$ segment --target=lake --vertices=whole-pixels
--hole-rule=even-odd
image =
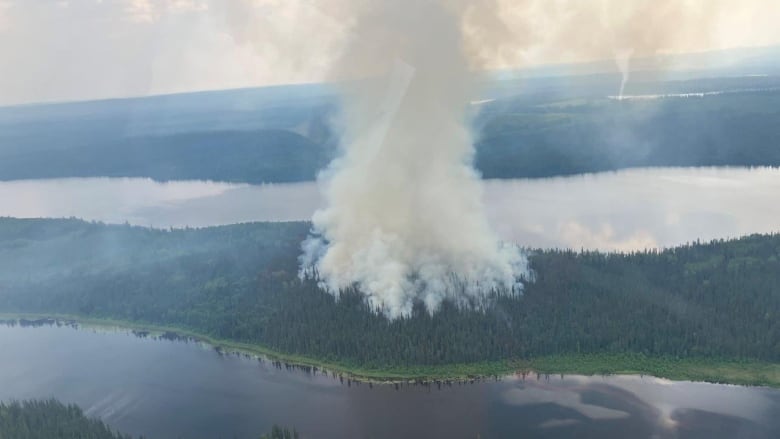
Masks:
[[[296,427],[304,438],[389,438],[428,437],[465,438],[725,438],[780,438],[780,390],[666,380],[640,376],[511,376],[489,381],[436,386],[360,384],[328,376],[275,367],[271,362],[235,355],[225,355],[199,343],[142,338],[128,332],[50,325],[27,327],[0,325],[0,400],[53,397],[82,406],[88,415],[99,417],[113,427],[135,435],[146,434],[150,438],[255,438],[274,423]]]
[[[484,201],[489,219],[501,238],[528,247],[562,247],[627,251],[647,248],[668,247],[699,239],[706,240],[780,231],[780,168],[646,168],[604,173],[542,179],[488,180],[484,182]],[[29,217],[75,217],[112,223],[124,223],[165,228],[189,226],[196,227],[254,221],[308,220],[322,202],[318,185],[314,183],[252,185],[202,181],[179,181],[162,183],[140,178],[71,178],[0,182],[0,216]]]

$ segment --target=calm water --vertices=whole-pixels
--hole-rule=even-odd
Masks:
[[[484,199],[490,220],[502,238],[530,247],[564,247],[621,250],[671,246],[693,240],[735,237],[751,233],[780,231],[780,169],[708,168],[651,168],[580,176],[531,180],[489,180],[485,182]],[[107,178],[80,179],[36,180],[0,182],[0,216],[31,217],[76,217],[113,223],[127,223],[158,227],[203,226],[253,221],[307,220],[322,201],[316,183],[280,184],[258,186],[199,181],[159,183],[146,179]]]
[[[424,437],[469,438],[774,438],[780,437],[780,390],[670,381],[638,376],[608,377],[559,376],[543,377],[509,377],[496,381],[441,387],[373,385],[340,382],[337,378],[276,368],[267,361],[234,356],[222,356],[205,345],[140,338],[126,332],[112,332],[52,326],[33,328],[0,326],[0,399],[54,397],[81,405],[89,415],[99,417],[114,427],[135,434],[146,434],[151,438],[182,438],[255,437],[275,423],[295,426],[305,438],[401,438]]]

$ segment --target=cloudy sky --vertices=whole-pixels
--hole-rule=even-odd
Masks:
[[[331,63],[347,40],[360,36],[351,34],[350,4],[359,0],[0,0],[0,105],[45,101],[79,100],[287,83],[320,81],[328,78]],[[453,9],[463,23],[464,45],[479,58],[476,68],[512,67],[608,58],[628,50],[641,55],[663,52],[681,52],[733,47],[780,44],[780,4],[775,0],[543,0],[433,0],[459,6]]]

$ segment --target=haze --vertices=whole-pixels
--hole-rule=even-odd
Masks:
[[[1,0],[0,13],[0,105],[47,101],[81,100],[290,83],[313,82],[332,79],[331,64],[353,35],[351,11],[340,0],[35,0]],[[689,52],[734,47],[771,45],[780,42],[775,26],[780,20],[780,9],[773,0],[701,0],[670,2],[602,0],[585,2],[488,0],[451,2],[464,7],[464,24],[468,50],[479,53],[477,68],[495,69],[612,58],[620,54],[638,56],[675,52]]]

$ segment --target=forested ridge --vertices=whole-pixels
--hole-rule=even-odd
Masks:
[[[566,100],[555,102],[531,102],[520,100],[496,103],[485,107],[479,118],[483,124],[476,150],[475,165],[485,178],[544,177],[606,171],[638,167],[677,166],[687,167],[708,166],[780,166],[780,154],[776,140],[780,138],[780,89],[769,92],[750,92],[687,98],[674,98],[628,101],[602,99]]]
[[[271,98],[262,89],[176,95],[150,98],[5,108],[0,108],[0,180],[75,177],[148,177],[156,180],[199,179],[252,183],[310,181],[338,154],[339,133],[328,123],[338,114],[335,96],[314,91],[300,96],[278,90]],[[608,78],[574,89],[560,84],[529,89],[518,83],[498,95],[498,99],[479,105],[472,126],[476,138],[474,165],[484,178],[536,178],[639,167],[672,166],[780,166],[780,122],[780,76],[717,78],[637,84],[631,86],[636,93],[726,93],[699,97],[626,100],[607,99],[606,94],[615,92],[615,78]]]
[[[411,365],[437,365],[578,353],[637,353],[660,356],[780,361],[780,235],[755,235],[733,240],[691,244],[667,250],[617,254],[563,250],[535,250],[529,255],[534,277],[519,298],[498,298],[494,306],[482,313],[446,305],[432,317],[419,305],[411,318],[390,321],[369,311],[356,292],[346,292],[338,302],[318,288],[313,280],[298,280],[297,266],[300,244],[311,226],[307,223],[255,223],[197,229],[161,230],[69,220],[0,219],[0,313],[58,313],[176,326],[217,338],[258,344],[284,353],[297,354],[364,368],[404,367]]]
[[[25,147],[28,140],[24,138],[4,141],[0,133],[0,180],[9,180],[31,178],[93,177],[147,177],[159,181],[196,179],[259,183],[266,182],[288,182],[313,180],[319,170],[327,164],[332,156],[331,150],[293,131],[277,129],[261,129],[248,131],[227,130],[147,136],[107,138],[98,137],[75,140],[67,147],[40,149],[46,147]],[[46,145],[53,140],[47,137],[39,142]]]

